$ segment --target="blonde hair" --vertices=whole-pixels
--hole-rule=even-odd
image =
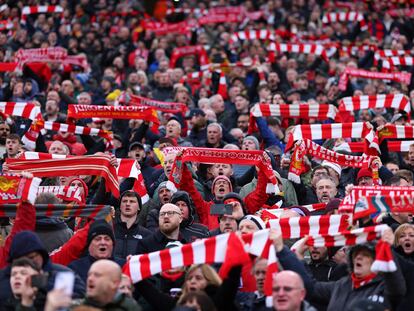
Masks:
[[[411,229],[414,230],[414,225],[412,224],[404,223],[406,224],[402,224],[395,230],[394,235],[395,235],[394,242],[394,246],[397,247],[399,246],[399,242],[398,241],[401,236],[407,229]]]
[[[209,285],[220,286],[222,282],[221,278],[218,274],[210,265],[206,264],[199,264],[195,265],[192,265],[187,271],[182,289],[182,293],[180,299],[178,302],[179,304],[182,296],[183,298],[188,292],[186,289],[186,283],[188,280],[191,274],[198,269],[200,269],[204,277],[207,281]]]

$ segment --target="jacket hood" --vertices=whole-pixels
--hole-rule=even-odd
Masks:
[[[11,262],[16,259],[29,254],[33,252],[38,252],[42,255],[43,259],[43,266],[49,261],[49,256],[47,251],[40,239],[34,232],[30,231],[21,231],[14,237],[11,245],[9,255],[8,262],[12,263]]]
[[[194,220],[195,208],[192,200],[187,192],[183,191],[176,191],[172,196],[170,200],[170,203],[174,204],[179,201],[182,201],[186,203],[189,209],[189,217],[187,220],[183,220],[182,225],[185,226],[190,225],[193,221]]]

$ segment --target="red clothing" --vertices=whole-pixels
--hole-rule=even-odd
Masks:
[[[188,192],[193,201],[200,219],[200,223],[206,226],[211,230],[215,229],[219,227],[218,216],[210,214],[210,207],[215,203],[212,201],[206,202],[196,188],[193,181],[191,173],[185,165],[183,165],[183,171],[181,181],[179,187],[182,190]],[[266,193],[266,189],[267,179],[264,173],[259,173],[257,186],[254,191],[248,194],[243,200],[245,204],[246,208],[249,213],[254,213],[264,205],[268,197]]]
[[[13,239],[16,234],[22,231],[28,230],[33,231],[35,230],[36,217],[36,212],[34,206],[28,203],[22,203],[17,209],[16,218],[13,225],[12,230],[6,239],[3,247],[0,247],[0,269],[2,269],[8,265],[7,259],[8,259],[10,249],[11,245]]]
[[[85,249],[87,243],[87,239],[89,228],[89,222],[86,226],[76,231],[76,233],[63,245],[59,248],[50,253],[50,258],[53,263],[67,266],[69,264],[73,261],[79,259],[82,255]]]

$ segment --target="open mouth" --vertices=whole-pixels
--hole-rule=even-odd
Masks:
[[[99,250],[100,252],[104,252],[108,249],[104,246],[100,247],[99,246]]]
[[[412,243],[410,242],[405,242],[404,245],[405,248],[411,248],[412,247]]]

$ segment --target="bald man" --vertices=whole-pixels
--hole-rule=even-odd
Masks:
[[[273,306],[274,310],[281,311],[317,311],[314,307],[310,306],[305,300],[306,292],[303,281],[299,274],[292,271],[286,270],[278,273],[274,276],[273,281],[272,288]]]
[[[167,243],[175,241],[180,240],[181,243],[186,243],[190,241],[179,239],[179,235],[180,225],[183,219],[181,210],[176,204],[167,203],[162,206],[159,213],[159,229],[152,235],[142,240],[138,241],[137,250],[137,254],[142,254],[156,251],[164,249]]]
[[[121,294],[117,291],[121,282],[122,273],[119,265],[112,261],[104,259],[95,262],[90,268],[88,272],[86,297],[81,305],[97,307],[104,309],[108,308],[112,309],[133,310],[141,310],[140,306],[131,298],[124,294]]]

